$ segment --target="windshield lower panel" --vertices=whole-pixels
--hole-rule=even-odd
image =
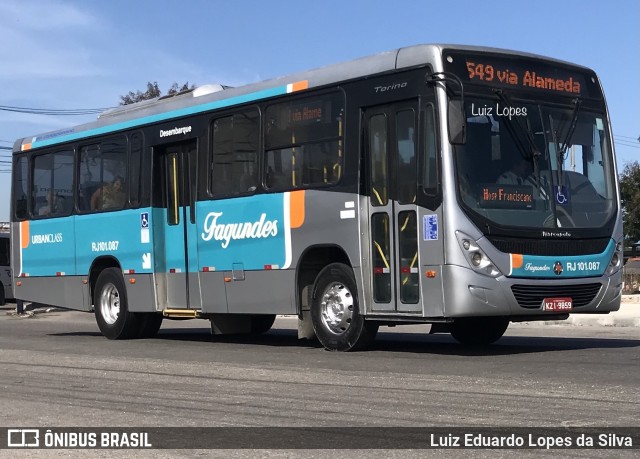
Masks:
[[[459,198],[466,212],[471,214],[474,220],[505,227],[524,229],[589,229],[602,228],[617,211],[613,163],[604,111],[600,113],[581,109],[579,102],[562,108],[540,104],[514,103],[503,97],[493,98],[469,97],[464,101],[468,125],[466,145],[455,147],[456,173]]]

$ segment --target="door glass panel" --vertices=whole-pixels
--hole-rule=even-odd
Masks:
[[[418,302],[419,296],[419,279],[417,241],[417,220],[415,211],[403,211],[398,214],[399,241],[400,271],[400,298],[403,303],[409,303],[414,304]]]
[[[408,204],[415,203],[416,199],[417,173],[415,147],[415,114],[413,110],[405,110],[397,113],[396,118],[397,158],[397,182],[398,202],[401,204]]]
[[[432,106],[429,106],[424,113],[424,125],[425,147],[425,156],[423,174],[423,181],[425,190],[430,194],[435,194],[437,190],[437,165],[436,161],[437,153],[435,127],[435,119]]]
[[[176,225],[180,222],[179,213],[179,191],[178,168],[178,155],[174,153],[167,156],[167,215],[167,220],[169,225]]]
[[[387,129],[386,116],[382,114],[372,116],[369,121],[369,144],[371,159],[371,202],[373,206],[385,206],[388,202],[388,181],[387,138]]]
[[[372,238],[373,282],[373,293],[375,301],[381,303],[387,303],[391,301],[391,284],[390,255],[391,251],[390,242],[390,224],[388,214],[384,213],[378,213],[373,215],[371,220]]]

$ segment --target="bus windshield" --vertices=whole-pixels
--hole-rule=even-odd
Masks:
[[[466,211],[501,226],[536,228],[600,228],[614,215],[616,208],[613,160],[609,145],[605,114],[582,109],[578,98],[565,107],[528,103],[511,103],[505,96],[495,98],[465,97],[465,108],[468,126],[467,144],[455,148],[458,194]]]

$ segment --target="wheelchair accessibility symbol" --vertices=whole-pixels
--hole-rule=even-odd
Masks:
[[[554,186],[554,192],[557,204],[563,205],[569,203],[569,192],[567,187],[565,186]]]
[[[140,242],[144,244],[150,243],[150,239],[149,218],[149,212],[142,212],[140,215],[141,235]]]

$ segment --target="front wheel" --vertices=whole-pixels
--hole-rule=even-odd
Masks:
[[[491,344],[501,338],[509,325],[509,320],[502,317],[476,317],[472,318],[463,318],[457,319],[449,326],[451,334],[457,341],[464,345],[471,346],[482,346]]]
[[[378,329],[378,324],[365,321],[360,311],[355,278],[351,268],[341,263],[334,263],[327,266],[318,274],[314,286],[311,313],[312,324],[316,335],[321,344],[328,350],[335,351],[349,351],[363,349],[373,341]]]
[[[127,298],[125,285],[121,272],[115,268],[107,268],[101,272],[97,279],[94,291],[94,307],[96,320],[101,331],[104,336],[110,339],[127,339],[135,337],[139,329],[139,322],[135,314],[129,312],[127,304]]]

